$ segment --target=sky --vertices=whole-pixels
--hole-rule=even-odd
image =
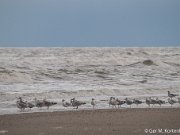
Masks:
[[[153,47],[170,46],[180,47],[180,0],[0,0],[0,47]]]

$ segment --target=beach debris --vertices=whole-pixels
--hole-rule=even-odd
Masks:
[[[154,62],[151,60],[145,60],[144,59],[143,64],[149,66],[154,65]]]
[[[37,135],[45,135],[47,134],[42,132]]]
[[[64,127],[60,126],[56,126],[58,127],[53,127],[51,128],[58,129],[62,129]]]

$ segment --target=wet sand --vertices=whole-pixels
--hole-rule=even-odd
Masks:
[[[9,135],[121,135],[119,134],[126,135],[142,135],[146,134],[143,129],[180,129],[180,108],[151,108],[137,109],[131,108],[133,109],[120,109],[98,110],[84,110],[78,111],[56,112],[45,112],[24,114],[4,115],[0,115],[0,134]]]

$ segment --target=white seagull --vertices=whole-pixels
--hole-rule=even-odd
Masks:
[[[116,97],[110,97],[109,103],[109,107],[111,105],[113,105],[111,106],[116,108],[116,105],[118,105],[118,101],[114,98]]]
[[[94,98],[92,98],[91,105],[93,106],[93,110],[95,108],[96,102]]]
[[[153,107],[156,103],[157,105],[157,101],[153,99],[152,100],[150,96],[149,101],[150,99],[150,105],[151,103]]]
[[[150,107],[151,102],[150,99],[146,98],[146,104]]]
[[[62,104],[64,107],[68,107],[71,106],[71,103],[67,102],[63,99],[62,100]]]

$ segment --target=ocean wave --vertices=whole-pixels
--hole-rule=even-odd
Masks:
[[[0,81],[4,83],[32,83],[32,79],[30,75],[25,72],[16,72],[18,71],[3,69],[5,70],[0,70]]]
[[[146,88],[148,89],[106,89],[90,90],[86,90],[68,91],[49,91],[38,93],[26,93],[6,92],[0,92],[0,102],[9,101],[13,101],[17,100],[17,97],[22,97],[27,100],[34,100],[34,98],[37,98],[42,100],[44,98],[53,100],[54,99],[58,99],[60,100],[65,98],[69,99],[75,97],[75,98],[86,97],[92,97],[105,96],[109,97],[110,96],[120,96],[124,97],[129,96],[135,96],[152,95],[156,95],[158,94],[167,95],[167,91],[170,89],[152,89]],[[178,93],[180,93],[178,89],[174,90],[173,91],[173,92]]]
[[[0,101],[4,101],[15,102],[17,96],[21,96],[28,100],[33,100],[34,97],[41,99],[45,98],[50,99],[58,99],[76,97],[113,96],[127,96],[153,94],[165,94],[169,90],[180,93],[180,60],[180,48],[27,48],[18,49],[14,48],[0,48]]]

